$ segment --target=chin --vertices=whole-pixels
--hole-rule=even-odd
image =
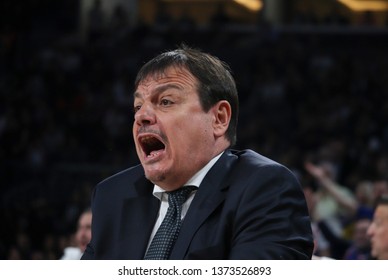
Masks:
[[[165,181],[166,178],[164,174],[155,174],[155,172],[145,172],[145,177],[150,181],[153,183],[158,185],[164,181]]]

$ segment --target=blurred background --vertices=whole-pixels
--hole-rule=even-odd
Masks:
[[[132,101],[133,83],[137,70],[150,58],[183,42],[217,56],[230,65],[237,83],[241,104],[236,148],[249,148],[286,165],[298,176],[308,200],[316,242],[316,255],[341,259],[349,258],[350,250],[356,249],[355,258],[368,258],[369,244],[365,232],[357,223],[361,220],[371,221],[374,200],[388,189],[388,0],[95,0],[30,0],[20,1],[2,0],[0,6],[0,259],[60,259],[66,246],[75,246],[74,237],[79,216],[90,204],[92,189],[100,180],[138,162],[132,139]]]

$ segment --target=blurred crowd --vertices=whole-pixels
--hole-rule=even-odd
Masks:
[[[339,259],[370,259],[370,242],[365,232],[372,219],[375,199],[388,191],[388,65],[388,55],[385,41],[388,30],[374,32],[340,29],[314,30],[274,28],[264,22],[249,27],[231,24],[225,17],[216,17],[212,25],[200,28],[186,18],[176,22],[162,16],[154,27],[143,24],[130,25],[118,8],[107,28],[90,24],[87,34],[81,39],[75,31],[36,28],[27,33],[24,29],[2,28],[0,42],[0,221],[0,259],[60,259],[67,247],[75,246],[75,235],[78,218],[89,205],[93,186],[106,176],[137,163],[132,137],[132,97],[134,76],[141,65],[154,55],[184,42],[220,57],[231,66],[240,93],[240,109],[237,148],[249,148],[286,165],[297,175],[304,189],[309,206],[316,242],[316,255]]]

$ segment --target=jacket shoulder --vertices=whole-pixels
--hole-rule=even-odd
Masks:
[[[106,178],[98,183],[96,187],[97,188],[113,187],[113,186],[117,187],[122,186],[128,186],[128,184],[132,184],[141,178],[144,178],[144,170],[141,165],[138,165],[131,167],[121,171]]]
[[[286,178],[297,181],[297,176],[290,169],[283,165],[252,150],[247,149],[242,151],[231,150],[232,154],[237,157],[236,172],[239,173],[239,176],[243,176],[243,178],[247,176],[260,176],[261,178],[266,177],[275,177],[279,176],[285,179]]]
[[[282,166],[281,164],[250,149],[245,149],[247,150],[241,150],[239,151],[235,150],[231,150],[232,154],[238,157],[240,163],[257,167],[262,166]]]

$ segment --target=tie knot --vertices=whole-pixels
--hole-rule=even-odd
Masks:
[[[197,187],[195,186],[184,186],[176,190],[169,192],[167,192],[169,196],[168,195],[169,205],[179,206],[178,207],[182,205],[188,198],[192,192],[193,191],[197,189]]]

